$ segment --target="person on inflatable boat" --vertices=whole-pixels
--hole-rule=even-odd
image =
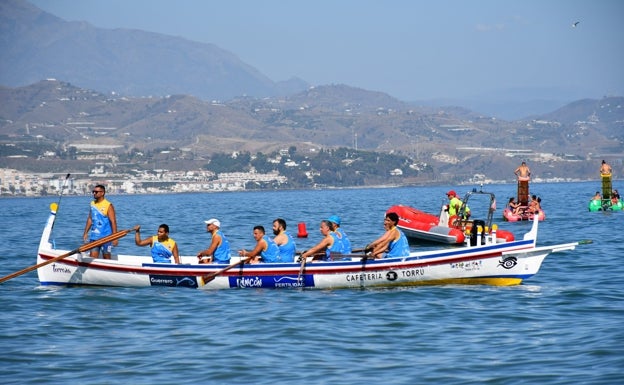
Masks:
[[[507,205],[509,210],[515,215],[519,215],[521,210],[521,205],[519,202],[515,202],[515,197],[510,197]]]
[[[459,211],[461,207],[462,203],[462,201],[458,198],[456,193],[454,190],[450,190],[446,194],[449,200],[448,211],[449,218],[450,217],[456,215]]]

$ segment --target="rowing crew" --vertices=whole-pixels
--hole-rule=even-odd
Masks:
[[[327,261],[351,254],[355,251],[364,251],[369,258],[399,257],[409,255],[409,247],[407,239],[401,230],[397,228],[399,218],[396,213],[387,213],[384,220],[384,226],[385,232],[377,239],[370,243],[363,250],[353,250],[348,236],[340,227],[340,217],[333,215],[327,219],[321,221],[319,229],[324,238],[316,245],[301,253],[297,253],[294,239],[286,230],[287,226],[285,220],[278,218],[273,221],[273,229],[274,239],[267,236],[264,227],[260,225],[253,227],[253,237],[256,243],[253,249],[249,251],[244,249],[238,251],[238,255],[248,263],[286,263],[295,261],[295,255],[300,254],[302,259],[322,260]],[[158,263],[171,263],[172,258],[175,263],[181,263],[176,242],[169,235],[169,228],[165,223],[159,226],[157,235],[140,239],[140,226],[135,233],[135,244],[139,246],[151,246],[152,259]],[[208,248],[201,251],[197,254],[199,263],[210,263],[229,264],[231,251],[229,241],[221,230],[221,223],[216,217],[205,221],[207,230],[211,235],[211,242]]]

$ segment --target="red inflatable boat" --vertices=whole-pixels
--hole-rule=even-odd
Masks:
[[[399,217],[398,227],[402,230],[407,237],[415,240],[448,244],[464,244],[470,238],[477,236],[495,235],[498,242],[508,242],[514,240],[514,236],[510,231],[498,230],[497,225],[492,225],[492,215],[496,205],[494,194],[482,192],[472,191],[465,195],[460,213],[464,210],[470,197],[475,194],[490,195],[490,204],[486,220],[464,220],[456,216],[449,217],[445,206],[442,209],[439,216],[428,213],[406,205],[395,205],[389,208],[386,213],[395,212]]]

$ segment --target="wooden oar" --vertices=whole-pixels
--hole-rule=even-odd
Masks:
[[[301,280],[302,275],[304,271],[306,263],[306,259],[308,258],[304,258],[302,255],[301,258],[301,263],[299,272],[297,282],[300,282]]]
[[[83,245],[69,252],[46,261],[29,267],[16,272],[1,278],[0,279],[0,284],[8,280],[47,265],[58,261],[70,256],[81,252],[86,251],[112,241],[120,238],[126,235],[131,231],[135,231],[140,226],[135,226],[134,228],[121,231],[108,236],[89,243]]]
[[[204,280],[204,285],[209,282],[213,280],[218,276],[226,271],[227,271],[241,264],[243,264],[253,257],[249,256],[229,265],[226,267],[208,275],[200,277]]]

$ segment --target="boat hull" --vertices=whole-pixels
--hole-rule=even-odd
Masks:
[[[71,252],[55,249],[49,241],[56,213],[52,211],[43,232],[37,256],[38,275],[41,285],[146,287],[153,286],[184,287],[211,290],[237,288],[314,289],[369,288],[445,284],[470,284],[515,285],[532,276],[538,272],[544,259],[549,253],[574,249],[577,243],[540,247],[536,247],[538,221],[534,221],[532,228],[522,240],[500,243],[493,241],[492,236],[485,237],[485,243],[471,246],[414,252],[405,257],[382,259],[370,259],[362,255],[339,255],[339,260],[321,262],[309,261],[305,264],[289,263],[242,264],[237,257],[232,257],[233,265],[213,264],[198,264],[196,256],[181,256],[181,264],[153,263],[150,256],[115,255],[112,259],[93,259],[85,252]]]
[[[207,289],[246,288],[295,288],[328,289],[430,285],[455,283],[468,284],[516,285],[538,272],[542,262],[551,250],[544,250],[538,253],[531,253],[532,245],[528,242],[514,242],[514,246],[500,247],[493,245],[430,253],[413,253],[410,257],[374,260],[363,259],[359,256],[346,257],[347,261],[319,262],[308,262],[301,276],[299,263],[241,265],[225,272],[210,281],[202,278],[222,269],[228,265],[157,264],[148,262],[146,257],[127,257],[125,261],[94,259],[85,256],[69,257],[38,269],[39,280],[44,285],[86,285],[136,287],[158,286],[185,287]],[[37,262],[41,263],[60,255],[65,251],[40,252]]]

